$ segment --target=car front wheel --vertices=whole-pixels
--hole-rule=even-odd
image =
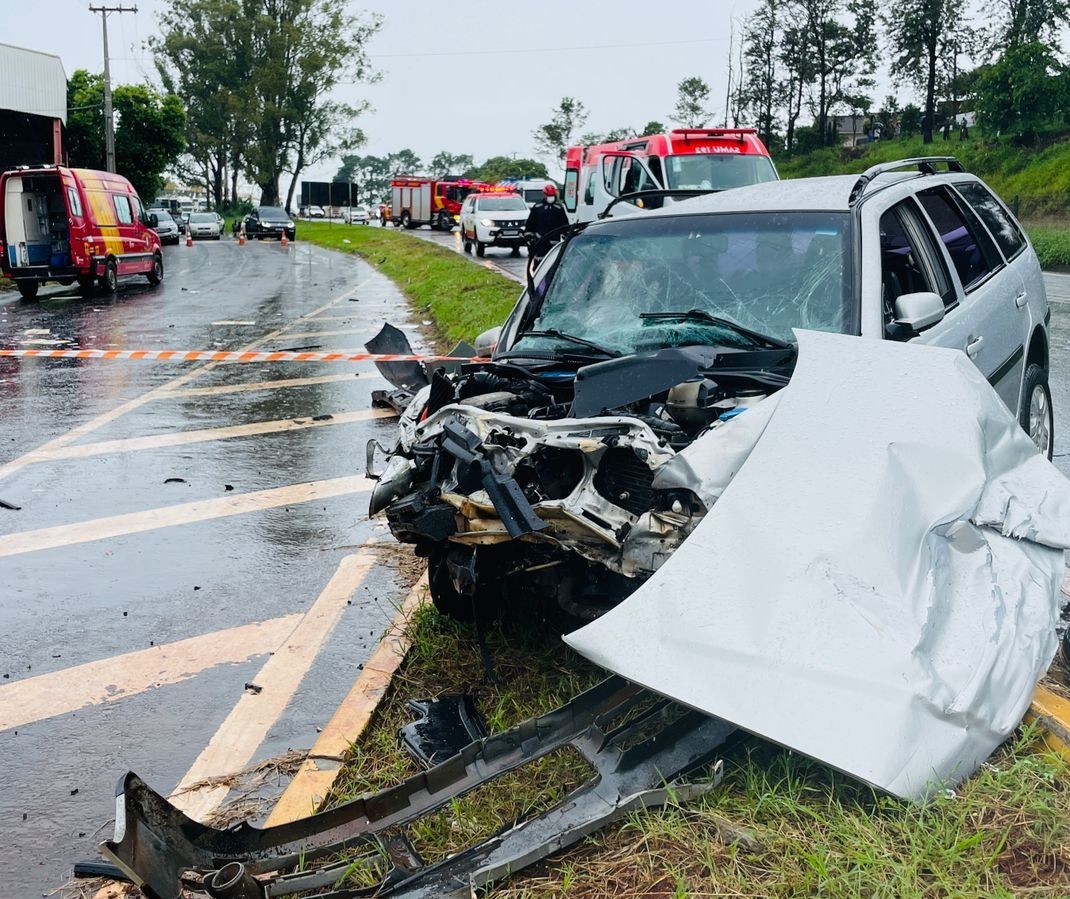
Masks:
[[[154,256],[152,269],[146,275],[150,284],[154,286],[162,282],[164,274],[164,270],[162,257],[160,253],[155,253]]]
[[[19,293],[24,300],[32,300],[36,298],[38,292],[39,284],[37,281],[20,280],[16,282]]]
[[[117,291],[118,283],[117,262],[113,259],[109,259],[106,264],[105,271],[100,280],[100,285],[104,293],[113,294]]]
[[[1021,426],[1033,441],[1040,453],[1050,460],[1053,454],[1053,441],[1054,429],[1052,405],[1047,373],[1040,365],[1031,362],[1026,369],[1019,419]]]

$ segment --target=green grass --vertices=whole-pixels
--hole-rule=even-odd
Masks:
[[[783,178],[859,173],[870,165],[909,157],[931,155],[949,155],[957,157],[967,169],[981,177],[1010,204],[1018,206],[1021,217],[1028,219],[1051,216],[1070,217],[1070,140],[1053,138],[1048,143],[1034,147],[1019,147],[1006,140],[991,141],[974,138],[961,142],[956,138],[946,141],[938,137],[932,144],[925,145],[919,136],[878,142],[855,148],[829,148],[798,157],[776,159],[778,170]]]
[[[297,237],[324,247],[360,255],[393,281],[418,309],[429,314],[445,342],[451,345],[460,340],[473,341],[482,331],[502,324],[518,298],[522,288],[514,282],[448,249],[395,230],[366,226],[350,226],[320,222],[300,222]]]
[[[1060,266],[1070,266],[1070,228],[1061,228],[1046,226],[1030,226],[1026,228],[1033,244],[1042,267],[1049,268]]]
[[[962,786],[922,806],[885,797],[823,765],[748,736],[727,747],[723,784],[696,802],[638,814],[498,886],[490,894],[511,899],[546,899],[550,897],[797,896],[848,898],[1070,896],[1070,765],[1043,749],[1034,730],[1025,727]],[[475,632],[423,608],[410,625],[413,646],[369,730],[353,748],[332,795],[332,804],[392,785],[419,770],[399,746],[396,729],[412,717],[403,705],[407,699],[473,690],[491,728],[497,730],[554,707],[602,676],[598,669],[567,650],[553,626],[526,621],[488,630],[487,643],[499,684],[486,681]],[[565,753],[460,800],[406,831],[427,860],[439,859],[517,819],[545,808],[583,778],[586,765]],[[368,871],[356,868],[350,884],[368,883]]]

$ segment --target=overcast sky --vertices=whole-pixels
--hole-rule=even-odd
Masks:
[[[382,13],[385,22],[368,49],[383,78],[379,84],[340,87],[339,98],[350,101],[369,100],[375,109],[359,120],[369,139],[362,152],[380,155],[409,146],[426,161],[440,150],[472,154],[478,162],[495,155],[535,156],[531,131],[548,119],[563,95],[575,96],[591,113],[584,130],[603,131],[621,127],[639,128],[652,118],[668,123],[679,80],[696,74],[711,84],[714,108],[723,116],[731,22],[740,20],[752,11],[758,0],[674,0],[660,5],[632,0],[580,4],[572,0],[520,3],[491,0],[445,3],[434,0],[352,0],[351,9]],[[88,12],[89,0],[35,0],[31,8],[14,0],[0,0],[0,41],[60,55],[68,75],[78,68],[102,71],[101,17]],[[164,0],[123,0],[140,11],[108,17],[113,84],[157,80],[146,42],[156,31]],[[335,162],[306,173],[308,180],[331,177],[338,166]],[[889,90],[883,78],[874,98],[878,103]]]

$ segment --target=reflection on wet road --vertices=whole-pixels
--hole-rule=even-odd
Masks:
[[[384,529],[368,521],[362,449],[370,436],[389,442],[395,422],[370,408],[370,392],[383,385],[370,367],[334,364],[223,364],[4,359],[0,361],[0,499],[22,509],[0,511],[0,752],[5,761],[4,791],[0,791],[0,837],[19,864],[5,876],[4,892],[36,896],[65,882],[75,860],[95,857],[117,778],[131,768],[164,791],[311,743],[341,700],[414,577],[396,563]],[[393,285],[361,261],[296,243],[290,246],[226,241],[165,249],[166,276],[160,289],[130,278],[115,295],[81,299],[74,290],[49,287],[35,304],[0,294],[0,346],[165,349],[358,348],[386,319],[405,327],[410,313]],[[191,807],[204,814],[222,798],[219,790],[191,794]]]

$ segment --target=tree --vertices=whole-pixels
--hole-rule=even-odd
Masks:
[[[788,17],[781,37],[778,58],[783,68],[785,84],[785,148],[790,153],[796,150],[795,140],[796,124],[802,113],[805,92],[815,79],[815,70],[807,42],[806,19],[804,12],[797,2],[787,7]]]
[[[941,72],[940,61],[954,50],[956,56],[964,15],[964,0],[901,0],[893,12],[887,11],[880,16],[885,26],[892,57],[890,71],[898,83],[908,82],[921,91],[923,98],[922,134],[924,144],[932,143],[935,124],[935,112]]]
[[[704,127],[710,114],[708,108],[710,97],[710,87],[702,78],[695,76],[683,79],[677,86],[677,97],[676,104],[670,118],[674,121],[687,127]]]
[[[992,35],[992,50],[1010,49],[1027,43],[1044,43],[1057,52],[1059,48],[1059,35],[1070,17],[1070,0],[988,0],[985,7],[996,20]]]
[[[799,52],[810,55],[810,66],[816,86],[816,94],[813,98],[815,128],[825,146],[828,142],[830,131],[830,113],[846,94],[858,94],[859,88],[869,86],[868,76],[873,73],[876,44],[875,31],[876,11],[875,0],[797,0],[800,14],[802,45],[797,48]]]
[[[342,165],[334,177],[334,181],[354,183],[357,187],[356,194],[363,202],[373,204],[386,201],[390,194],[390,183],[393,172],[390,158],[371,155],[364,156],[352,155],[343,155]]]
[[[743,55],[746,65],[740,91],[740,104],[743,109],[752,111],[760,138],[768,146],[772,143],[774,130],[777,123],[776,112],[786,98],[786,82],[780,77],[778,52],[780,45],[782,26],[782,0],[763,0],[756,11],[744,21],[743,36]]]
[[[406,148],[388,155],[389,171],[393,174],[407,174],[416,175],[421,173],[425,166],[420,159],[411,149]]]
[[[665,125],[661,122],[657,120],[651,120],[644,125],[640,134],[644,136],[647,135],[657,134],[665,132]]]
[[[473,166],[473,157],[468,154],[455,155],[442,151],[432,158],[430,165],[430,175],[436,178],[465,171]]]
[[[572,97],[565,96],[553,111],[551,121],[538,127],[533,133],[535,144],[539,151],[563,163],[568,147],[572,145],[574,134],[584,125],[589,115],[583,103]]]
[[[234,148],[240,145],[244,172],[261,188],[261,204],[272,205],[279,201],[279,182],[283,172],[291,172],[290,195],[301,172],[316,160],[353,146],[359,135],[350,122],[365,107],[345,105],[330,97],[337,84],[375,81],[364,48],[381,24],[380,17],[350,14],[346,0],[176,0],[161,16],[161,36],[153,46],[160,50],[161,66],[192,96],[197,96],[198,122],[203,105],[203,121],[215,168],[234,158]],[[240,140],[221,121],[245,129]]]
[[[900,112],[899,121],[899,130],[903,137],[909,137],[918,133],[922,125],[922,111],[916,104],[910,103],[903,107]]]
[[[537,160],[525,158],[514,158],[503,156],[497,156],[487,160],[479,166],[469,168],[464,173],[464,177],[489,183],[494,183],[508,179],[547,179],[549,176],[545,165]]]
[[[116,163],[117,172],[128,178],[145,202],[154,199],[163,183],[162,174],[183,151],[186,120],[183,104],[176,95],[161,95],[142,85],[119,85],[113,91]],[[68,104],[71,109],[67,129],[68,158],[71,165],[104,169],[106,164],[103,106],[103,77],[77,69],[68,84]]]
[[[1010,133],[1020,143],[1029,144],[1034,142],[1039,132],[1059,117],[1065,116],[1070,105],[1070,71],[1055,57],[1052,47],[1035,41],[1009,48],[998,61],[981,72],[977,85],[977,105],[978,121],[983,130],[991,134]]]

